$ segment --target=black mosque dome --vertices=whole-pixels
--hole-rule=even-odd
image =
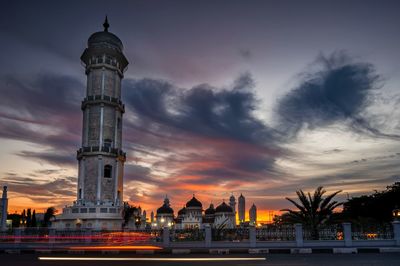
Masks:
[[[193,198],[186,203],[186,207],[200,207],[200,208],[202,207],[202,203],[193,196]]]
[[[216,207],[215,211],[216,213],[227,212],[233,212],[232,208],[224,202],[223,203]]]
[[[178,215],[182,215],[186,214],[186,208],[184,207],[178,211]]]
[[[212,205],[211,203],[209,208],[205,210],[205,214],[207,215],[211,215],[215,214],[215,210],[213,204]]]
[[[173,214],[173,212],[174,212],[172,208],[164,204],[164,205],[157,209],[157,214]]]
[[[108,32],[108,28],[109,26],[108,21],[106,16],[106,19],[103,25],[104,27],[104,31],[100,31],[92,34],[89,38],[88,41],[88,47],[99,46],[105,45],[106,46],[111,46],[120,50],[121,51],[123,50],[123,46],[122,42],[117,36],[112,33]]]

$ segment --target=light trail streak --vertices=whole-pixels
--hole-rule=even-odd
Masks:
[[[128,246],[130,245],[126,246],[77,246],[71,247],[68,249],[73,250],[159,250],[163,248],[156,246],[142,245],[132,246],[134,245]]]
[[[101,257],[38,257],[39,260],[48,261],[263,261],[267,259],[264,257],[248,258],[244,257],[218,258],[145,258],[137,257],[139,258],[129,257],[122,257],[118,258],[118,257],[113,258]]]

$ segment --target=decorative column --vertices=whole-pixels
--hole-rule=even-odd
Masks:
[[[101,189],[102,171],[103,166],[102,161],[102,157],[100,154],[98,157],[98,168],[97,185],[97,191],[96,200],[98,205],[100,204],[101,198]]]
[[[255,248],[256,246],[256,228],[254,226],[250,226],[249,229],[249,233],[250,247]]]
[[[205,246],[207,247],[211,247],[212,238],[212,234],[211,227],[209,224],[206,224],[205,227]]]
[[[301,223],[296,223],[295,226],[295,234],[296,246],[299,247],[303,247],[303,242],[304,244],[303,237],[303,228]]]
[[[345,222],[346,223],[342,223],[343,229],[343,236],[346,248],[347,247],[351,247],[352,245],[352,238],[351,223]]]
[[[169,227],[163,227],[162,233],[163,245],[164,247],[168,247],[170,244],[170,236]]]
[[[395,221],[392,222],[393,228],[394,238],[396,246],[400,246],[400,221],[395,220]]]

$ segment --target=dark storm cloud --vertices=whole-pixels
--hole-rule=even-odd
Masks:
[[[314,72],[304,74],[305,77],[301,83],[279,100],[276,109],[276,113],[278,116],[278,130],[289,140],[295,138],[298,132],[304,128],[312,129],[327,126],[339,122],[345,122],[355,133],[366,134],[376,137],[400,138],[400,136],[394,135],[386,134],[371,126],[369,120],[363,116],[364,109],[371,104],[373,93],[380,88],[379,83],[380,77],[376,72],[373,64],[353,62],[347,55],[342,52],[337,52],[328,57],[321,55],[314,64],[321,68]]]
[[[173,85],[164,81],[147,79],[135,80],[126,81],[124,90],[127,104],[134,109],[141,120],[151,120],[169,127],[199,135],[215,138],[223,138],[252,143],[257,143],[261,144],[267,141],[274,142],[273,130],[256,117],[253,112],[257,107],[257,101],[252,89],[254,85],[249,73],[238,78],[230,89],[219,89],[206,84],[202,84],[186,90],[177,88]]]
[[[43,73],[38,76],[30,80],[24,80],[20,77],[8,75],[1,77],[1,82],[3,95],[0,99],[0,104],[14,109],[20,112],[27,112],[38,119],[45,120],[49,118],[59,117],[67,114],[71,115],[79,112],[79,104],[83,96],[84,86],[80,81],[73,77],[69,76],[64,76],[53,73]]]
[[[140,165],[126,164],[124,167],[124,181],[128,182],[131,181],[136,181],[148,183],[152,183],[151,169],[149,167],[145,167]]]

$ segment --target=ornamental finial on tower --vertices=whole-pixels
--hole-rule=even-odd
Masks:
[[[109,26],[110,26],[108,22],[108,18],[106,14],[105,20],[103,24],[104,30],[105,32],[109,32],[108,31]]]

